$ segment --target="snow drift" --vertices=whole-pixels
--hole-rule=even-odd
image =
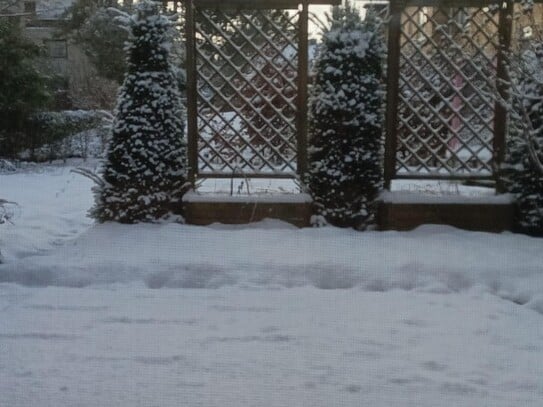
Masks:
[[[413,290],[436,293],[459,292],[476,286],[521,304],[529,304],[543,314],[543,268],[540,255],[543,241],[521,235],[466,232],[443,226],[423,226],[412,232],[357,232],[335,228],[313,229],[298,229],[279,221],[268,220],[251,226],[220,226],[202,227],[174,224],[152,225],[123,225],[112,223],[94,226],[76,238],[49,252],[14,260],[0,267],[0,282],[11,282],[32,286],[58,286],[81,287],[91,285],[141,281],[151,288],[191,288],[212,289],[231,285],[268,288],[312,286],[323,289],[361,289],[366,291]]]

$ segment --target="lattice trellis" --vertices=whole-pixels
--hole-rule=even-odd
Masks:
[[[387,143],[388,148],[394,147],[393,163],[389,165],[388,177],[401,178],[489,178],[493,176],[496,156],[497,100],[496,95],[497,83],[496,79],[500,70],[500,53],[504,42],[503,29],[500,24],[503,14],[501,6],[463,7],[459,6],[441,7],[424,6],[421,1],[415,6],[404,6],[396,10],[399,28],[397,34],[398,47],[397,58],[397,91],[393,99],[395,116],[392,121],[394,128],[389,128],[388,137],[395,137],[394,144]]]
[[[203,177],[210,176],[261,176],[270,175],[295,176],[297,167],[297,107],[298,81],[298,29],[299,12],[261,9],[232,11],[197,7],[194,11],[197,90],[198,174]]]

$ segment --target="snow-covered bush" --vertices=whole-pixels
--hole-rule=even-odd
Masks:
[[[138,4],[136,14],[130,18],[131,36],[126,48],[128,53],[128,70],[119,94],[112,127],[112,134],[102,176],[103,184],[95,187],[96,203],[90,214],[100,222],[115,221],[126,223],[157,220],[180,208],[180,202],[186,183],[186,144],[184,138],[184,114],[181,96],[169,58],[174,31],[172,22],[159,12],[157,4],[148,0]]]
[[[0,174],[3,173],[7,173],[14,172],[16,171],[16,167],[11,161],[4,159],[0,159]]]
[[[18,154],[18,158],[35,161],[42,161],[75,157],[88,158],[93,133],[99,135],[104,132],[107,125],[107,112],[92,110],[68,110],[56,112],[40,112],[33,115],[27,121],[26,129],[28,144],[23,151]]]
[[[513,100],[505,161],[501,169],[501,174],[506,190],[516,195],[517,215],[518,225],[520,230],[537,235],[543,235],[543,70],[543,43],[539,43],[534,49],[525,52],[522,59],[522,68],[515,70],[516,77],[512,87]]]
[[[10,222],[14,215],[13,208],[13,207],[17,205],[15,202],[13,202],[3,199],[0,198],[0,225]],[[3,262],[2,258],[2,254],[0,250],[0,264]]]
[[[18,205],[14,202],[3,199],[0,198],[0,225],[6,223],[10,222],[14,215],[13,207]]]
[[[309,171],[306,181],[315,202],[318,214],[313,218],[321,224],[323,218],[333,225],[348,227],[363,228],[372,221],[374,209],[372,204],[383,183],[382,158],[382,114],[383,92],[381,83],[383,48],[378,19],[370,13],[363,22],[358,12],[348,3],[343,7],[333,7],[330,29],[324,33],[321,52],[315,65],[316,75],[310,98],[309,149]]]

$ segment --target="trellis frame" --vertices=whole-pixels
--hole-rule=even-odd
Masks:
[[[185,2],[186,34],[186,46],[187,104],[187,116],[189,181],[194,184],[198,177],[199,173],[198,141],[199,137],[198,120],[198,78],[197,65],[195,8],[234,11],[268,9],[278,9],[283,10],[294,9],[299,11],[298,31],[297,66],[296,128],[297,160],[297,175],[305,174],[307,167],[307,115],[308,111],[307,102],[308,70],[308,8],[310,4],[321,5],[339,5],[342,0],[189,0]],[[275,173],[265,173],[238,174],[233,173],[207,173],[201,177],[208,178],[258,177],[273,178],[284,178],[285,174]]]
[[[402,25],[402,14],[407,7],[427,7],[454,8],[473,7],[478,8],[499,3],[498,40],[496,74],[496,88],[500,97],[494,103],[493,134],[493,159],[494,167],[502,161],[504,156],[507,119],[507,110],[500,100],[506,100],[508,95],[506,60],[506,52],[510,50],[512,30],[512,19],[514,0],[499,1],[485,0],[476,1],[472,0],[442,0],[438,1],[426,0],[391,0],[389,7],[388,45],[387,66],[387,81],[385,139],[385,158],[384,167],[385,187],[390,190],[391,182],[394,178],[426,179],[436,178],[441,179],[450,179],[489,178],[498,180],[496,170],[488,177],[478,175],[472,176],[468,174],[460,175],[452,174],[447,177],[439,177],[429,174],[409,175],[405,177],[398,176],[396,167],[398,142],[400,89],[400,70]],[[500,188],[499,181],[496,188]]]

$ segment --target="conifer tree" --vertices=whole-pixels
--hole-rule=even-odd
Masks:
[[[41,49],[24,36],[20,23],[17,18],[0,18],[0,156],[13,156],[19,151],[29,146],[32,141],[25,128],[29,117],[34,113],[46,107],[51,98],[48,78],[37,67],[38,58],[41,54]]]
[[[507,151],[501,174],[507,191],[514,194],[517,208],[517,225],[520,230],[535,235],[543,236],[543,91],[543,44],[539,44],[534,50],[526,52],[518,80],[513,92],[513,106],[507,143]]]
[[[317,209],[317,215],[313,217],[313,224],[326,222],[337,226],[363,228],[373,220],[373,202],[382,185],[382,108],[383,94],[381,82],[383,46],[379,31],[377,18],[370,12],[363,22],[357,10],[347,2],[345,7],[333,7],[330,28],[324,33],[321,51],[315,66],[316,76],[310,97],[309,152],[309,171],[306,180]]]
[[[126,47],[128,54],[128,70],[119,93],[112,129],[112,135],[103,172],[103,185],[96,189],[96,205],[90,213],[99,221],[116,221],[124,223],[155,221],[179,210],[183,189],[186,183],[186,145],[184,137],[184,113],[181,96],[169,59],[173,30],[171,21],[160,13],[155,3],[145,1],[138,4],[137,13],[130,19],[131,37]]]

